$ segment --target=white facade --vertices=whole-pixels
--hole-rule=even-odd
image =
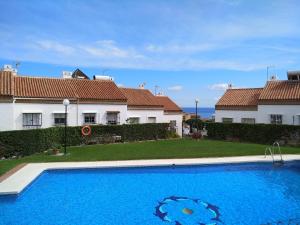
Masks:
[[[241,123],[243,117],[244,118],[254,118],[257,120],[258,115],[258,111],[250,111],[232,110],[215,110],[215,122],[223,122],[223,118],[231,118],[233,119],[233,123]]]
[[[15,129],[14,128],[14,104],[12,103],[0,103],[0,113],[1,111],[0,120],[0,131],[11,130]]]
[[[258,118],[257,116],[258,123],[270,123],[270,115],[282,115],[282,124],[295,125],[300,125],[300,105],[258,105]]]
[[[182,136],[182,113],[172,114],[165,113],[163,109],[128,109],[127,114],[128,123],[132,117],[136,120],[133,121],[138,121],[138,123],[152,123],[154,118],[156,123],[169,123],[173,121],[176,121],[176,130],[178,135]]]
[[[180,137],[181,135],[182,137],[182,119],[183,117],[181,113],[177,114],[172,114],[166,113],[165,112],[164,117],[165,122],[169,122],[176,121],[176,130]]]
[[[293,125],[300,125],[300,105],[258,105],[258,107],[257,111],[253,111],[231,110],[216,110],[215,113],[215,121],[218,122],[223,122],[223,118],[231,118],[233,119],[233,123],[240,123],[242,122],[242,118],[254,118],[256,123],[270,124],[271,122],[271,115],[281,115],[282,124]]]
[[[0,128],[1,131],[8,130],[17,130],[26,129],[26,126],[24,126],[24,114],[41,114],[41,126],[37,126],[40,128],[45,128],[55,126],[54,119],[55,114],[63,114],[65,111],[65,107],[61,104],[53,104],[21,103],[0,103],[0,108],[1,112],[3,112],[0,118],[1,123]],[[67,121],[69,126],[80,126],[85,124],[84,115],[87,113],[95,114],[95,124],[107,124],[107,113],[114,112],[118,113],[118,122],[123,125],[126,121],[127,104],[70,104],[68,107]]]
[[[71,104],[68,106],[67,115],[68,126],[81,126],[85,124],[85,114],[91,114],[95,115],[95,124],[107,124],[108,120],[107,113],[114,113],[118,114],[118,123],[121,124],[129,123],[129,118],[138,118],[138,123],[169,123],[172,121],[176,121],[177,134],[182,135],[182,114],[166,114],[163,109],[128,109],[126,104],[107,104]],[[2,112],[0,118],[0,131],[11,130],[19,130],[33,128],[32,126],[25,126],[24,121],[24,114],[39,114],[41,117],[41,124],[36,128],[44,128],[56,126],[54,118],[58,114],[64,114],[65,108],[63,104],[30,103],[0,103],[0,112]]]
[[[151,122],[151,119],[149,118],[156,118],[156,123],[161,123],[166,122],[164,117],[164,113],[163,109],[128,109],[127,113],[127,117],[128,119],[133,118],[138,118],[138,123],[147,123]]]

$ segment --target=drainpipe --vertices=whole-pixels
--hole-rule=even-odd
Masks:
[[[77,98],[76,102],[77,110],[76,114],[77,126],[79,126],[79,99]]]
[[[13,116],[11,123],[12,121],[13,127],[12,127],[14,131],[16,128],[16,123],[15,119],[16,121],[15,114],[15,103],[16,99],[17,98],[13,97],[13,101],[12,104],[13,102],[12,109],[12,118]],[[22,121],[23,123],[23,119],[22,117]]]
[[[295,125],[295,116],[293,114],[293,125]]]

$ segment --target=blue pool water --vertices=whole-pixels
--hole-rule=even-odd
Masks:
[[[184,225],[208,224],[249,225],[274,224],[300,224],[300,162],[292,162],[280,167],[275,168],[270,164],[248,164],[230,165],[134,168],[70,170],[62,170],[46,171],[18,196],[0,196],[0,225],[36,225],[40,224],[47,225],[75,225],[79,224],[86,225]]]

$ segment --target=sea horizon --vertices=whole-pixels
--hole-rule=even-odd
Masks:
[[[197,114],[198,112],[198,116],[199,114],[201,118],[208,118],[206,119],[212,118],[212,117],[215,112],[215,108],[213,107],[198,107]],[[195,115],[196,111],[196,108],[194,107],[182,107],[183,112],[188,113],[194,113]]]

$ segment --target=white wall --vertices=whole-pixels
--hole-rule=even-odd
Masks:
[[[254,118],[256,119],[256,123],[258,122],[257,119],[258,111],[249,111],[231,110],[216,110],[215,113],[215,122],[222,122],[222,118],[233,118],[233,122],[236,123],[241,123],[241,119],[244,118]]]
[[[283,121],[282,120],[283,124],[296,125],[300,125],[299,114],[300,116],[300,105],[259,105],[258,108],[258,117],[257,122],[260,123],[270,123],[270,114],[280,114],[284,117],[282,117]],[[293,122],[293,118],[294,116],[294,120]]]
[[[156,123],[160,123],[165,122],[164,118],[164,114],[163,110],[159,110],[143,109],[128,109],[127,114],[127,118],[134,117],[138,117],[139,119],[139,123],[148,123],[148,117],[156,117]]]
[[[0,131],[11,130],[15,129],[14,128],[13,117],[14,119],[13,107],[13,103],[0,103],[0,113],[1,111],[0,120]]]
[[[163,110],[130,110],[132,109],[127,110],[127,105],[109,104],[108,105],[102,104],[70,104],[68,107],[68,126],[79,126],[83,125],[84,116],[83,113],[96,113],[96,124],[106,124],[106,111],[120,111],[120,123],[122,124],[126,123],[127,118],[134,117],[140,117],[140,123],[148,123],[148,117],[156,117],[156,123],[168,123],[172,120],[176,120],[177,131],[180,136],[182,135],[182,114],[165,114]],[[65,107],[61,104],[55,104],[21,103],[0,103],[0,112],[4,112],[0,116],[0,131],[9,130],[19,130],[24,129],[23,124],[23,113],[42,113],[42,124],[41,128],[45,128],[54,126],[54,113],[64,113]]]
[[[84,113],[95,112],[97,113],[96,117],[96,123],[99,124],[106,124],[106,112],[109,111],[120,111],[120,124],[122,124],[126,123],[126,119],[127,105],[117,105],[92,104],[81,104],[80,106],[79,104],[78,123],[80,125],[82,125],[84,118],[83,112]]]
[[[182,136],[182,114],[165,114],[163,110],[159,110],[141,109],[128,109],[127,114],[127,118],[134,117],[138,117],[140,123],[148,123],[148,117],[156,117],[156,123],[168,123],[172,120],[176,120],[177,129],[177,133],[181,136]]]
[[[97,104],[70,104],[68,107],[68,126],[79,126],[83,124],[83,113],[96,113],[96,124],[106,124],[106,111],[120,111],[120,123],[125,123],[126,115],[127,105],[121,105],[115,104],[117,105],[109,104],[111,105]],[[14,129],[23,129],[23,113],[42,113],[42,128],[50,127],[54,125],[54,113],[64,113],[65,107],[61,104],[42,104],[20,103],[15,103],[14,108],[14,120],[13,122],[15,125]]]
[[[233,122],[235,123],[239,123],[241,122],[241,118],[256,118],[256,123],[259,123],[270,124],[270,115],[273,114],[278,114],[283,116],[282,119],[283,119],[282,123],[284,124],[293,125],[300,125],[300,105],[258,105],[258,111],[250,111],[218,110],[215,111],[215,121],[218,122],[222,122],[222,118],[233,118]]]
[[[176,120],[177,131],[178,135],[182,136],[182,119],[183,117],[181,113],[179,114],[166,114],[164,115],[164,119],[169,122],[172,120]]]

